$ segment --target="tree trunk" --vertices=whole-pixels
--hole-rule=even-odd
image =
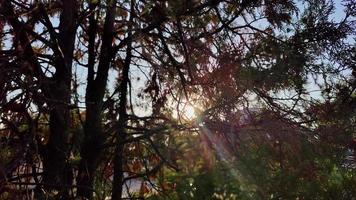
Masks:
[[[126,130],[127,120],[127,112],[126,108],[127,104],[127,97],[129,78],[129,73],[132,56],[132,34],[134,10],[134,6],[135,2],[133,0],[131,1],[130,12],[131,10],[128,28],[128,42],[126,52],[126,56],[123,67],[122,71],[122,75],[121,79],[122,81],[119,87],[120,96],[119,101],[119,114],[118,129],[116,135],[116,139],[117,145],[115,150],[114,159],[114,177],[112,191],[112,200],[121,200],[122,198],[123,186],[124,174],[123,170],[125,141],[127,134]]]
[[[48,143],[47,143],[43,157],[43,173],[44,171],[43,181],[45,185],[48,190],[55,189],[60,191],[60,196],[67,197],[68,193],[68,188],[64,187],[70,183],[68,175],[69,170],[67,165],[68,147],[68,143],[69,128],[70,118],[69,111],[66,99],[53,96],[59,98],[55,100],[64,102],[61,104],[53,105],[53,106],[50,112],[50,120],[49,124],[50,128],[50,134]],[[67,92],[61,91],[65,94],[62,96],[68,97]],[[58,90],[54,91],[59,93]]]
[[[71,174],[71,167],[68,162],[68,158],[70,154],[69,149],[70,114],[71,94],[72,65],[76,31],[77,29],[77,4],[76,0],[63,0],[62,10],[60,19],[58,39],[54,33],[51,37],[51,42],[59,47],[60,51],[57,52],[55,62],[56,72],[53,78],[53,82],[49,83],[49,87],[50,91],[47,92],[48,104],[50,108],[50,119],[49,123],[50,129],[50,133],[49,140],[46,146],[43,164],[44,175],[43,179],[45,186],[50,189],[55,189],[59,190],[59,196],[63,199],[68,198],[70,186],[72,184],[73,178]]]
[[[108,74],[110,63],[114,55],[112,51],[112,45],[114,30],[114,21],[116,13],[116,1],[111,1],[110,5],[108,5],[106,15],[104,26],[104,30],[102,38],[102,45],[100,53],[99,63],[96,77],[94,79],[95,51],[95,43],[96,21],[94,18],[94,13],[90,16],[89,45],[88,52],[89,50],[88,75],[88,83],[86,91],[86,119],[84,127],[84,140],[81,149],[81,159],[79,167],[77,182],[79,188],[76,196],[92,199],[93,191],[93,184],[95,176],[95,171],[97,168],[100,161],[100,156],[102,151],[102,147],[105,139],[102,132],[101,119],[103,100],[107,84]],[[90,5],[92,10],[94,5]]]

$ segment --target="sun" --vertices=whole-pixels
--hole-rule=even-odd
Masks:
[[[194,105],[189,104],[185,104],[182,108],[181,112],[180,110],[182,116],[186,119],[188,120],[192,120],[196,118],[197,117],[195,109],[193,106]]]
[[[175,105],[171,107],[172,111],[172,117],[176,119],[186,121],[190,121],[190,122],[194,121],[198,118],[200,111],[200,107],[196,105],[189,102],[185,102],[183,103],[178,104],[180,105]]]

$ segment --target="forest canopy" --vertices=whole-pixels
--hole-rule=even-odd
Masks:
[[[351,0],[89,0],[0,0],[0,199],[236,199],[356,199],[356,20],[356,3]]]

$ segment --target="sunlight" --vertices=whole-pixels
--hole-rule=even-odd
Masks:
[[[184,118],[186,118],[188,120],[192,120],[196,118],[196,114],[195,109],[191,104],[188,104],[184,105],[184,106],[181,111]]]
[[[189,103],[183,103],[178,107],[178,111],[177,109],[173,109],[173,113],[172,113],[174,118],[183,120],[192,121],[196,119],[197,118],[196,107]]]

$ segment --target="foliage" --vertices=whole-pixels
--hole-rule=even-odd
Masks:
[[[133,198],[166,199],[355,199],[356,106],[355,31],[355,5],[354,1],[308,0],[299,1],[287,0],[183,0],[129,0],[62,0],[44,1],[0,0],[0,198],[35,199],[114,199]],[[194,110],[195,117],[189,116]]]

